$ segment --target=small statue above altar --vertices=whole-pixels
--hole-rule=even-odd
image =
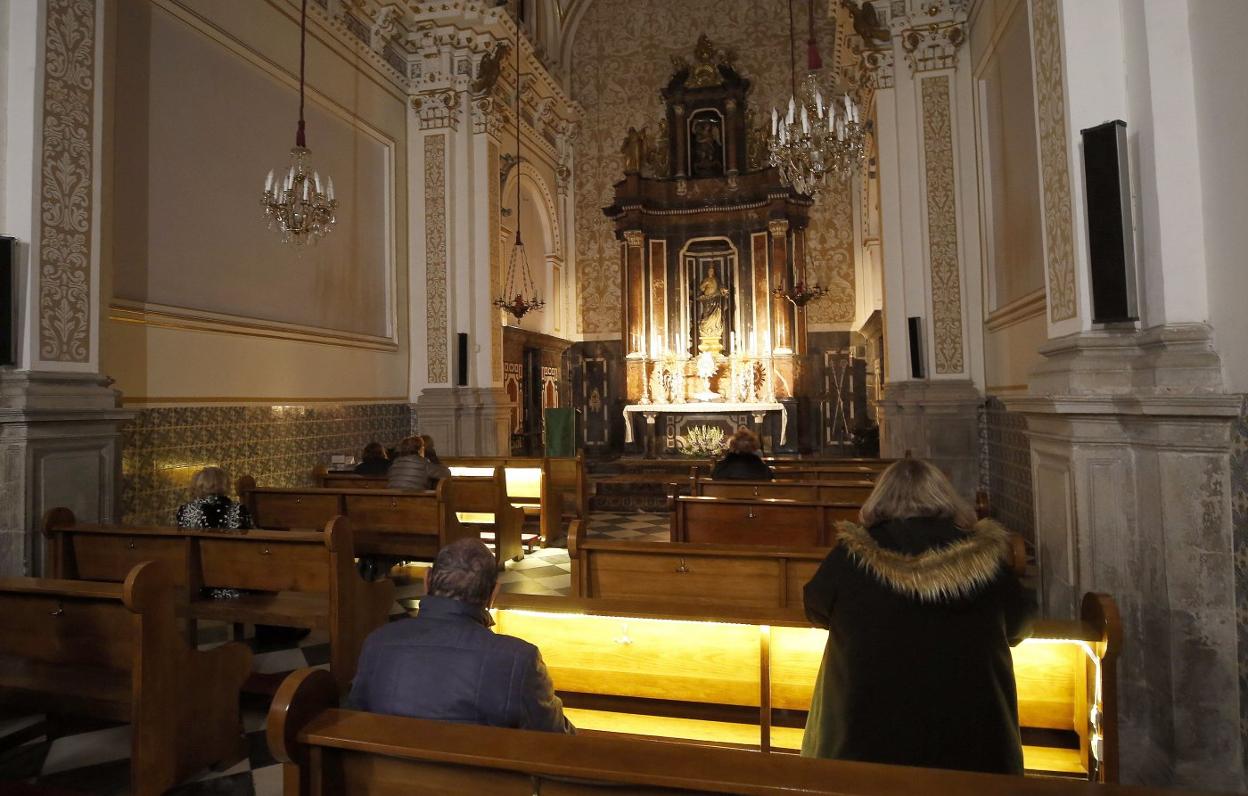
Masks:
[[[717,268],[711,265],[699,285],[699,292],[696,298],[698,323],[698,351],[714,354],[722,353],[723,348],[724,322],[727,305],[728,291],[719,281]]]

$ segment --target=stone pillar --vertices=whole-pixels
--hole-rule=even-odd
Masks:
[[[669,129],[673,146],[673,161],[670,165],[673,178],[682,179],[688,177],[688,137],[685,119],[686,109],[684,105],[678,104],[672,106],[672,118]]]
[[[1248,668],[1237,638],[1237,558],[1230,463],[1244,396],[1228,392],[1216,328],[1209,328],[1211,286],[1205,240],[1218,233],[1201,210],[1203,171],[1197,142],[1202,126],[1225,127],[1223,118],[1199,115],[1192,99],[1194,42],[1189,27],[1194,7],[1185,0],[1146,0],[1125,4],[1088,4],[1072,0],[1030,0],[1045,261],[1048,341],[1039,349],[1043,359],[1030,375],[1027,394],[1004,398],[1008,408],[1025,414],[1030,447],[1038,564],[1044,612],[1053,616],[1072,615],[1080,593],[1106,591],[1118,601],[1124,624],[1123,654],[1119,667],[1121,778],[1126,782],[1232,790],[1243,790]],[[1139,323],[1097,329],[1090,308],[1084,186],[1078,131],[1111,118],[1127,122],[1133,183],[1138,185]]]
[[[104,4],[89,0],[48,0],[42,3],[7,3],[7,40],[0,52],[8,82],[3,121],[5,183],[0,228],[18,239],[18,354],[16,367],[0,368],[0,575],[40,574],[44,541],[38,530],[43,512],[58,506],[68,506],[84,521],[114,522],[120,500],[121,424],[133,414],[119,409],[118,395],[98,371],[101,239],[101,150],[105,129],[101,118]]]
[[[973,499],[978,485],[978,411],[982,398],[983,371],[981,337],[969,332],[980,327],[980,270],[978,198],[972,102],[972,65],[959,58],[966,22],[964,3],[942,2],[924,3],[921,12],[891,16],[892,42],[863,55],[875,89],[878,166],[879,217],[868,224],[864,240],[874,238],[867,248],[882,255],[885,368],[877,415],[881,428],[881,454],[891,458],[910,454],[931,459],[949,474],[961,494]],[[909,318],[919,318],[920,374],[911,370]]]
[[[739,173],[740,168],[737,136],[728,132],[736,130],[736,119],[739,112],[738,104],[735,99],[727,99],[725,105],[726,112],[724,125],[725,141],[725,176],[734,177]]]

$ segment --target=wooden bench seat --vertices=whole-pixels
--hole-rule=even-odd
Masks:
[[[271,751],[284,764],[287,793],[314,796],[351,793],[389,794],[501,793],[557,795],[622,793],[673,796],[680,794],[860,794],[864,796],[1088,793],[1087,787],[1055,776],[1113,783],[1117,779],[1116,662],[1121,636],[1113,601],[1103,595],[1087,595],[1081,621],[1040,622],[1036,636],[1014,650],[1023,732],[1034,726],[1033,701],[1064,702],[1066,728],[1073,739],[1101,735],[1099,762],[1080,739],[1066,744],[1025,743],[1026,778],[807,759],[794,755],[827,633],[803,625],[791,612],[738,612],[720,618],[638,603],[509,596],[495,609],[496,630],[537,643],[578,733],[568,736],[377,715],[339,709],[332,682],[314,670],[298,671],[284,682],[271,706],[267,732]],[[1163,792],[1105,784],[1097,793],[1159,796]],[[1094,726],[1094,711],[1105,718]]]
[[[797,751],[828,632],[808,626],[801,609],[681,605],[669,600],[564,599],[503,595],[495,608],[495,631],[522,638],[539,646],[551,678],[570,710],[585,711],[586,729],[610,729],[711,743],[741,744],[744,725],[753,728],[751,748],[767,751]],[[1113,600],[1104,595],[1087,595],[1081,621],[1039,621],[1033,638],[1013,649],[1020,720],[1032,772],[1050,775],[1077,775],[1105,782],[1117,777],[1116,664],[1122,633]]]
[[[392,581],[364,582],[355,570],[351,528],[345,517],[333,517],[322,531],[265,531],[229,532],[167,528],[137,528],[76,523],[71,511],[62,508],[50,511],[43,522],[48,542],[48,567],[54,576],[96,583],[92,586],[103,589],[141,561],[155,559],[168,569],[174,589],[171,600],[187,622],[191,640],[195,639],[196,622],[205,620],[327,630],[330,638],[331,669],[344,690],[349,686],[364,639],[371,630],[385,623],[395,600]],[[204,595],[205,588],[238,589],[245,593],[235,599],[212,599]]]
[[[830,548],[835,540],[835,524],[840,521],[857,521],[861,504],[849,503],[821,503],[771,498],[757,499],[680,496],[671,500],[672,510],[670,536],[671,542],[701,542],[705,543]]]
[[[0,578],[0,709],[53,716],[84,716],[132,723],[131,790],[138,796],[157,796],[197,771],[211,765],[229,765],[244,755],[239,695],[250,668],[251,652],[235,642],[203,652],[192,648],[178,630],[172,570],[162,562],[144,561],[129,569],[119,583],[84,582],[66,579]]]

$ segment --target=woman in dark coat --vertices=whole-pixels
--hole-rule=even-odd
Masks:
[[[812,622],[830,631],[806,726],[802,752],[804,756],[988,772],[1022,774],[1023,766],[1011,648],[1027,636],[1035,611],[1034,595],[1024,590],[1008,566],[1010,544],[1005,530],[989,520],[976,523],[973,512],[938,469],[925,461],[907,458],[885,470],[861,511],[863,526],[841,522],[837,544],[804,590],[806,613]]]
[[[761,448],[758,436],[751,430],[741,425],[729,441],[727,454],[716,463],[711,473],[711,479],[718,479],[769,481],[774,479],[770,468],[757,453]]]
[[[367,444],[363,449],[361,461],[354,467],[353,472],[358,475],[371,476],[387,475],[391,462],[383,445],[375,440]]]

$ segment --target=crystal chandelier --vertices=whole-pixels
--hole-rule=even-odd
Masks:
[[[865,132],[856,102],[847,92],[833,90],[824,95],[814,71],[821,66],[813,36],[813,0],[811,8],[811,33],[808,66],[810,70],[801,83],[797,83],[793,37],[793,0],[789,0],[789,9],[792,94],[784,115],[773,107],[769,148],[769,163],[778,169],[782,182],[802,194],[815,197],[832,180],[843,181],[858,168],[865,150]]]
[[[799,279],[795,284],[776,287],[773,291],[773,295],[787,300],[799,308],[826,295],[830,291],[816,281],[812,283],[810,279],[808,254],[803,246],[804,265]]]
[[[334,195],[333,180],[329,176],[323,183],[321,177],[309,164],[309,151],[306,146],[304,110],[307,0],[303,0],[300,27],[299,117],[295,145],[290,151],[290,166],[276,175],[274,170],[268,171],[261,200],[264,216],[270,228],[281,232],[283,243],[314,244],[323,236],[331,231],[335,222],[335,211],[338,205]]]
[[[517,22],[516,31],[516,106],[514,120],[516,139],[516,187],[515,220],[516,228],[515,243],[509,255],[504,292],[492,303],[497,307],[513,315],[518,321],[529,312],[542,310],[545,304],[535,290],[530,267],[521,234],[521,207],[519,166],[521,161],[520,115],[521,69],[520,30]],[[517,271],[520,275],[521,283],[517,286]]]

